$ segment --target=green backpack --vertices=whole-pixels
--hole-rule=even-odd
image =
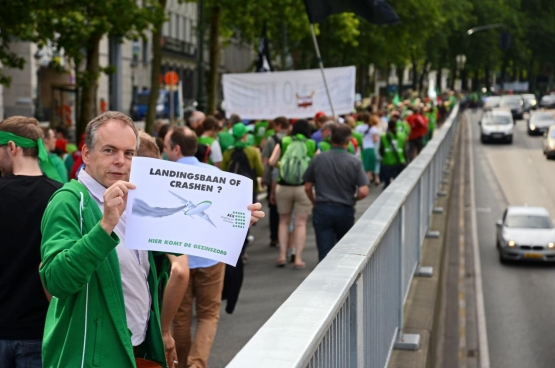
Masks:
[[[309,156],[306,144],[304,140],[293,138],[293,140],[287,147],[280,161],[280,166],[279,170],[280,176],[286,183],[293,185],[303,185],[303,177],[308,167],[311,160]]]

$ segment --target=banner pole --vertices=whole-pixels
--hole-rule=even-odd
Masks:
[[[334,120],[337,118],[335,114],[331,97],[326,79],[324,70],[324,66],[322,60],[320,52],[315,33],[314,28],[312,23],[311,22],[310,27],[313,41],[320,69],[322,74],[323,80],[327,94],[330,106]]]

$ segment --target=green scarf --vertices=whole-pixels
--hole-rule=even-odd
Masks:
[[[16,135],[10,132],[0,131],[0,145],[7,145],[9,141],[13,141],[16,146],[24,148],[38,148],[38,156],[39,164],[44,174],[51,179],[61,182],[58,174],[54,166],[50,160],[48,156],[48,152],[45,147],[42,139],[40,138],[36,141]]]

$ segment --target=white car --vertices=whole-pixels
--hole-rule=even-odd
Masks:
[[[554,113],[551,109],[551,111],[539,111],[531,113],[530,118],[528,122],[528,134],[531,135],[536,134],[540,135],[548,131],[550,126],[555,125],[555,120]]]
[[[500,262],[504,263],[509,260],[528,260],[550,262],[555,261],[555,227],[548,210],[542,207],[514,206],[509,206],[504,212],[502,220],[497,221],[497,247],[499,252]]]
[[[484,143],[491,141],[503,141],[511,144],[513,139],[514,123],[511,111],[502,109],[493,109],[492,111],[488,111],[484,113],[480,122],[481,134],[481,142]]]

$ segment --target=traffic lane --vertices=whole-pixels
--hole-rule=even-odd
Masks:
[[[495,221],[500,219],[507,203],[516,204],[531,203],[536,200],[534,191],[526,190],[520,191],[512,189],[511,185],[521,185],[514,178],[530,181],[538,178],[537,165],[543,165],[538,162],[530,164],[527,158],[534,156],[535,142],[526,135],[525,122],[518,122],[513,145],[481,144],[479,140],[479,114],[472,114],[473,145],[475,161],[475,188],[477,208],[478,236],[480,251],[489,348],[491,367],[551,367],[555,354],[551,342],[555,337],[555,331],[551,323],[555,301],[555,270],[552,265],[530,264],[519,264],[501,265],[495,245],[496,234]],[[506,158],[500,161],[499,156]]]

